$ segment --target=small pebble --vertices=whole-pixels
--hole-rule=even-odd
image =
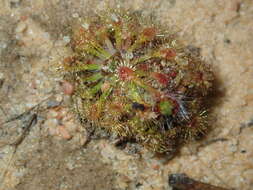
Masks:
[[[77,13],[73,13],[72,16],[74,18],[78,18],[79,16],[79,14]]]
[[[82,23],[82,27],[87,30],[89,29],[89,24],[88,23],[84,23],[83,25]]]
[[[70,42],[70,37],[69,36],[65,36],[64,35],[63,40],[66,44]]]
[[[87,135],[79,133],[78,136],[79,138],[79,142],[81,146],[83,146],[87,143],[88,139],[87,140]]]
[[[5,154],[4,153],[0,153],[0,159],[3,159]]]
[[[62,95],[58,94],[56,96],[55,95],[56,101],[61,102],[63,99]]]
[[[59,120],[61,120],[66,116],[67,112],[65,109],[61,109],[57,111],[57,116],[55,117]]]
[[[74,86],[70,83],[66,81],[63,81],[62,85],[63,93],[66,95],[72,95],[74,91]]]
[[[23,21],[27,20],[28,17],[26,15],[22,15],[21,17],[20,15],[20,20]]]
[[[47,119],[44,124],[45,127],[49,129],[48,130],[49,134],[55,136],[53,135],[57,135],[57,133],[56,129],[58,124],[58,120],[56,119]]]
[[[22,22],[19,22],[17,26],[15,31],[17,32],[15,33],[20,33],[24,32],[27,28],[27,27],[26,23]]]
[[[56,107],[60,105],[60,102],[59,102],[55,100],[49,100],[47,103],[47,108],[52,108]]]
[[[158,164],[154,164],[152,167],[152,169],[157,170],[161,169],[160,168],[160,167]]]
[[[7,46],[7,44],[5,43],[0,43],[0,47],[1,49],[5,49]]]
[[[1,71],[0,73],[0,80],[3,79],[4,79],[4,75]]]
[[[58,112],[54,110],[50,110],[48,113],[47,119],[48,118],[55,119],[57,121],[56,124],[58,122],[57,118],[58,119],[57,115],[58,117]],[[54,120],[54,122],[55,122],[55,121]]]
[[[57,135],[67,140],[71,139],[72,137],[67,130],[65,126],[61,125],[57,127],[56,132]]]
[[[69,170],[73,170],[75,167],[75,162],[73,160],[69,160],[71,161],[67,162],[67,166]]]

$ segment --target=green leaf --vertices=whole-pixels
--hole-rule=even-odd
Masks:
[[[150,59],[151,57],[152,59],[152,55],[143,55],[145,56],[141,56],[131,62],[133,65],[143,62]]]
[[[103,76],[100,72],[98,73],[96,73],[92,75],[91,76],[84,79],[83,80],[83,81],[90,82],[94,82],[99,80],[104,77]]]
[[[97,102],[98,110],[98,112],[101,112],[103,108],[104,103],[107,99],[107,98],[111,93],[113,88],[112,87],[110,88],[102,93],[102,94]]]
[[[94,95],[100,90],[103,83],[101,80],[99,83],[90,89],[90,94],[93,95]]]
[[[172,114],[172,109],[173,107],[170,101],[166,100],[165,101],[161,101],[159,105],[160,109],[160,111],[163,115],[167,115],[168,116]]]
[[[102,65],[98,64],[87,64],[83,66],[83,69],[86,70],[97,70],[101,69]]]
[[[85,51],[86,51],[91,54],[95,56],[105,60],[110,58],[111,56],[111,54],[105,50],[98,44],[94,42],[90,42],[86,48],[85,47]]]
[[[104,102],[104,100],[105,102],[107,98],[111,93],[113,88],[112,87],[110,88],[104,92],[102,94],[100,97],[100,101]]]
[[[85,71],[100,70],[102,66],[103,65],[97,64],[92,64],[94,63],[90,64],[87,64],[79,62],[77,65],[69,66],[71,67],[66,68],[66,71],[74,72]]]
[[[135,102],[143,102],[138,90],[137,86],[133,83],[129,83],[128,88],[129,86],[129,91],[130,99]]]

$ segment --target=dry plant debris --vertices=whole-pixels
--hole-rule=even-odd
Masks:
[[[205,183],[198,181],[195,180],[190,178],[185,174],[171,174],[169,177],[169,183],[173,188],[173,190],[229,190],[224,188],[223,188],[215,186]]]

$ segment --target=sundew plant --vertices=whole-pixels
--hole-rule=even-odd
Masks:
[[[179,142],[195,138],[205,133],[208,127],[207,114],[204,102],[212,86],[213,75],[209,67],[197,56],[190,53],[178,40],[175,34],[171,33],[167,27],[152,22],[139,14],[121,10],[115,10],[103,13],[84,20],[80,25],[74,29],[70,44],[72,55],[64,59],[61,66],[65,79],[73,85],[75,90],[72,96],[74,104],[78,104],[76,111],[81,119],[90,123],[94,129],[106,131],[117,138],[127,141],[134,141],[151,151],[157,153],[171,153]]]

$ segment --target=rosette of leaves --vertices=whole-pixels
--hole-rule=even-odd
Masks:
[[[212,74],[208,66],[202,62],[200,58],[193,56],[175,39],[175,35],[170,34],[159,25],[148,21],[136,14],[122,11],[111,11],[102,15],[93,17],[83,22],[78,29],[74,30],[71,45],[73,52],[70,57],[65,58],[63,65],[65,76],[75,87],[73,98],[78,104],[78,112],[81,118],[91,123],[94,128],[103,129],[119,138],[127,140],[134,140],[155,153],[170,153],[178,139],[191,139],[206,131],[207,126],[205,109],[203,109],[203,100],[208,93],[212,85]]]

